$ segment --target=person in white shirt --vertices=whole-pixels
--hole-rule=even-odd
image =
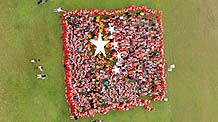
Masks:
[[[63,8],[60,7],[58,8],[53,9],[53,12],[63,12],[64,11]]]
[[[36,68],[42,72],[43,70],[43,65],[42,67],[41,65]]]
[[[175,67],[175,64],[170,65],[167,69],[167,70],[171,72],[171,70],[172,72]]]
[[[45,74],[37,74],[36,78],[37,77],[39,79],[46,79],[47,75]]]
[[[31,59],[31,62],[34,63],[40,62],[40,59]]]
[[[173,64],[171,65],[169,66],[174,69],[175,68],[175,64]]]
[[[44,4],[49,0],[38,0],[38,2],[36,3],[40,4]]]

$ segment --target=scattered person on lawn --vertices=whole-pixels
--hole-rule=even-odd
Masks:
[[[36,68],[42,72],[43,70],[43,65],[42,67],[41,65]]]
[[[92,122],[103,122],[103,120],[99,119],[95,119],[97,120],[93,120]]]
[[[45,74],[37,74],[37,78],[40,79],[46,79],[47,75]]]
[[[167,71],[171,72],[173,70],[170,66],[168,69],[167,67]]]
[[[64,11],[63,8],[60,7],[58,8],[53,9],[53,12],[63,12]]]
[[[40,62],[40,59],[32,59],[31,62],[34,63]]]
[[[165,98],[162,100],[167,102],[168,100],[168,98]]]
[[[175,64],[173,64],[171,65],[169,66],[174,69],[175,68]]]
[[[40,4],[44,4],[49,0],[38,0],[38,2],[36,3]]]
[[[171,70],[172,72],[175,67],[175,64],[170,65],[167,69],[167,70],[171,72]]]

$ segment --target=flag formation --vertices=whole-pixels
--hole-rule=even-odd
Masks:
[[[63,33],[62,39],[64,47],[65,61],[64,59],[65,73],[66,93],[66,97],[70,107],[71,116],[78,118],[83,117],[93,116],[97,113],[106,114],[110,109],[117,110],[128,110],[134,106],[143,106],[146,110],[150,111],[155,109],[148,106],[149,103],[157,101],[162,101],[166,100],[166,82],[163,38],[162,17],[161,19],[162,12],[148,9],[144,6],[128,6],[130,7],[119,10],[77,10],[61,13]]]

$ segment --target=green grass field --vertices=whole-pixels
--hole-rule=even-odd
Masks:
[[[9,0],[5,1],[1,0],[0,3],[0,63],[0,122],[71,122],[67,104],[65,99],[63,66],[62,62],[63,58],[61,38],[62,33],[59,15],[51,12],[53,8],[61,6],[66,10],[99,8],[97,9],[119,9],[133,4],[138,5],[145,5],[149,8],[164,11],[163,17],[165,46],[165,54],[168,64],[175,63],[177,68],[172,72],[168,73],[168,94],[169,102],[164,102],[152,104],[157,110],[154,112],[148,112],[141,108],[135,108],[129,111],[121,111],[111,112],[106,115],[98,115],[94,118],[102,118],[106,122],[218,122],[218,81],[217,77],[218,73],[218,67],[217,63],[218,59],[217,51],[218,47],[218,0],[122,0],[48,0],[48,4],[38,6],[35,0]],[[48,76],[47,80],[39,80],[34,77],[38,73],[33,69],[34,65],[30,63],[30,59],[35,57],[40,58],[43,65]],[[79,122],[90,122],[93,118],[86,118],[84,119],[79,119]]]

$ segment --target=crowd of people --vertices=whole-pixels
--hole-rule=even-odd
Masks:
[[[128,110],[134,106],[143,106],[146,110],[151,111],[155,109],[148,106],[149,103],[157,101],[167,101],[166,94],[166,89],[165,62],[163,50],[163,40],[161,16],[161,12],[148,9],[144,6],[131,6],[120,10],[111,11],[105,10],[77,10],[68,12],[64,12],[61,14],[62,18],[63,36],[64,52],[66,59],[64,60],[65,70],[66,97],[70,107],[71,114],[76,118],[88,116],[93,116],[97,113],[106,114],[111,109]],[[101,53],[94,57],[95,46],[89,41],[92,39],[97,39],[100,32],[103,36],[103,40],[111,40],[105,47],[106,53],[106,58]]]

